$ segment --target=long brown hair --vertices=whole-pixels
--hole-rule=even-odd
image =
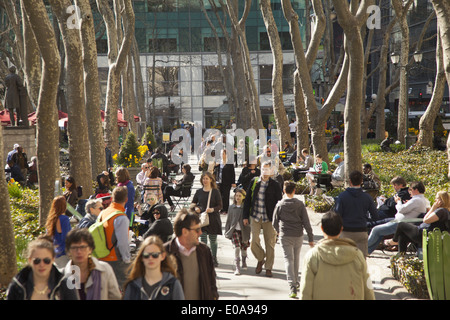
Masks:
[[[200,181],[203,187],[203,178],[204,176],[208,176],[210,178],[211,182],[211,188],[213,189],[217,189],[217,186],[215,176],[211,173],[207,171],[203,172],[200,178]]]
[[[124,286],[125,288],[132,281],[138,278],[145,276],[145,267],[142,261],[142,255],[146,247],[153,244],[157,246],[162,253],[166,253],[166,257],[161,263],[161,272],[168,272],[177,277],[177,266],[175,258],[171,255],[166,252],[164,245],[161,239],[157,236],[149,236],[144,240],[140,246],[136,257],[129,267],[129,273],[127,281]]]
[[[48,214],[45,226],[47,231],[47,235],[52,236],[54,235],[55,227],[56,229],[56,224],[60,215],[64,214],[67,208],[66,200],[64,196],[57,196],[59,197],[55,197],[52,203],[49,214]]]

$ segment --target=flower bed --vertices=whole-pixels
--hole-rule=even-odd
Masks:
[[[423,261],[416,257],[409,256],[405,255],[396,255],[391,258],[391,268],[393,277],[400,282],[401,282],[405,289],[415,297],[419,299],[429,299],[426,281],[423,268]]]

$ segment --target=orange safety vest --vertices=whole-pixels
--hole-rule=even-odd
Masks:
[[[117,203],[112,202],[108,208],[102,211],[100,215],[100,219],[102,220],[107,217],[113,212],[118,211],[123,212],[118,214],[117,214],[104,223],[104,227],[106,236],[107,246],[108,248],[112,248],[109,255],[99,260],[106,261],[117,261],[118,259],[115,248],[115,246],[112,241],[112,237],[114,233],[114,221],[117,217],[122,216],[126,216],[124,207]]]

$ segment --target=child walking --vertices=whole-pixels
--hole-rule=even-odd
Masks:
[[[307,234],[310,247],[314,247],[313,233],[308,216],[307,211],[302,201],[294,197],[296,183],[287,180],[284,184],[284,190],[286,197],[277,203],[273,215],[273,225],[275,229],[279,234],[284,256],[287,279],[290,289],[290,293],[289,297],[296,298],[299,286],[299,273],[300,253],[303,242],[303,229],[305,229]]]
[[[242,189],[236,189],[233,199],[233,204],[229,207],[227,219],[225,227],[225,237],[231,240],[232,244],[235,249],[235,275],[240,275],[241,266],[240,268],[241,256],[242,258],[242,269],[247,271],[246,257],[247,259],[247,249],[250,245],[250,235],[251,231],[249,225],[244,226],[243,221],[243,202],[247,193]]]

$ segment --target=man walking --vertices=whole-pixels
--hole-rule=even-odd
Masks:
[[[126,270],[131,260],[130,249],[128,240],[129,226],[129,220],[125,212],[125,205],[128,200],[128,192],[127,187],[119,186],[114,189],[112,193],[112,202],[109,207],[101,212],[99,216],[101,221],[104,220],[112,214],[116,214],[114,216],[104,223],[107,244],[108,248],[112,248],[108,256],[100,259],[100,260],[105,261],[111,265],[114,271],[120,287],[122,287],[126,279]]]
[[[211,252],[207,245],[199,241],[199,237],[202,233],[200,225],[200,220],[197,214],[188,212],[187,209],[181,209],[178,213],[174,221],[174,226],[175,238],[169,242],[165,244],[166,251],[175,257],[178,266],[177,271],[184,293],[186,300],[217,300],[219,296],[216,284],[216,276],[215,269]]]
[[[367,223],[369,219],[368,215],[370,212],[370,218],[377,220],[378,216],[374,201],[371,196],[363,191],[361,187],[363,180],[363,174],[359,171],[352,171],[349,176],[349,182],[350,186],[343,192],[339,195],[336,201],[336,212],[343,218],[343,231],[340,237],[352,239],[363,253],[366,258],[368,254],[368,242]]]
[[[276,240],[276,232],[272,224],[274,209],[277,203],[282,197],[282,193],[280,184],[272,178],[274,170],[274,166],[271,161],[263,162],[261,173],[261,177],[256,177],[252,179],[246,193],[247,197],[245,199],[243,213],[243,221],[245,226],[249,224],[249,219],[252,232],[251,241],[251,251],[258,261],[255,273],[260,274],[265,263],[266,273],[266,277],[272,277],[272,269],[274,262],[274,252]],[[262,247],[260,241],[260,232],[262,228],[266,252]]]

